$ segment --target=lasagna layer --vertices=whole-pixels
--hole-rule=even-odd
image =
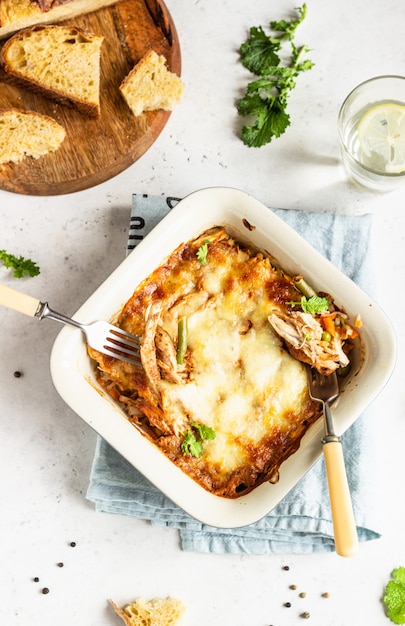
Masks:
[[[215,227],[194,240],[181,245],[150,275],[137,288],[120,313],[116,324],[127,331],[142,337],[142,367],[130,364],[88,349],[96,363],[99,384],[118,402],[129,419],[179,467],[207,490],[219,496],[234,498],[247,493],[265,481],[277,482],[280,464],[298,449],[302,437],[310,425],[320,416],[319,405],[311,400],[308,393],[305,366],[290,354],[267,318],[275,311],[282,313],[290,308],[288,303],[297,300],[297,290],[291,278],[272,266],[268,258],[234,241],[222,227]],[[184,355],[179,359],[179,323],[186,323]]]

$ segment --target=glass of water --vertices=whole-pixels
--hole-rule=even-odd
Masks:
[[[362,186],[375,192],[386,192],[394,190],[405,183],[405,77],[401,76],[388,75],[372,78],[358,85],[346,98],[341,107],[338,118],[338,126],[343,162],[350,177]]]

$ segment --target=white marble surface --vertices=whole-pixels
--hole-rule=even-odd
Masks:
[[[239,65],[237,50],[250,27],[288,16],[297,3],[282,0],[246,2],[239,0],[167,0],[181,40],[185,95],[159,139],[143,158],[119,176],[93,189],[61,197],[24,197],[0,191],[0,247],[34,259],[41,266],[41,276],[17,282],[1,267],[0,281],[47,300],[56,309],[72,314],[124,257],[132,192],[182,195],[202,187],[219,185],[239,187],[270,206],[356,213],[373,211],[377,223],[379,300],[394,324],[398,340],[398,363],[390,382],[375,403],[382,417],[377,458],[384,488],[374,493],[384,515],[384,531],[382,539],[362,546],[355,559],[342,559],[334,554],[280,557],[199,555],[181,552],[176,532],[124,517],[97,514],[85,497],[96,436],[62,401],[53,388],[49,372],[49,353],[60,326],[50,321],[39,322],[5,309],[0,310],[0,461],[1,485],[0,548],[0,625],[114,626],[120,622],[108,605],[108,597],[121,604],[140,595],[148,597],[172,595],[183,599],[188,607],[183,626],[282,626],[302,623],[301,612],[309,611],[312,626],[388,625],[380,599],[392,569],[405,561],[403,477],[405,341],[401,276],[404,272],[405,191],[376,196],[360,191],[347,182],[340,163],[335,121],[341,101],[356,84],[376,74],[405,73],[405,48],[403,42],[404,0],[340,0],[308,0],[308,17],[297,33],[297,43],[309,43],[315,68],[300,77],[289,107],[293,124],[285,135],[262,149],[247,149],[236,135],[241,122],[235,111],[235,100],[242,95],[248,73]],[[306,599],[298,598],[298,590],[308,593]],[[40,593],[44,585],[50,589],[48,596]],[[297,593],[289,590],[290,583],[298,585]]]

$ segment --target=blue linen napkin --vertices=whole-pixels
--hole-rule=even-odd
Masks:
[[[150,521],[152,525],[160,525],[178,528],[183,551],[244,554],[296,554],[334,551],[333,530],[324,462],[322,457],[277,506],[260,521],[240,529],[219,529],[201,523],[194,519],[173,503],[100,437],[98,438],[86,497],[94,503],[97,511],[127,515]],[[348,216],[280,209],[272,210],[371,295],[373,286],[372,215]],[[377,470],[375,461],[376,435],[373,411],[370,407],[342,436],[343,449],[356,522],[360,542],[380,538],[376,492]],[[128,243],[128,253],[175,205],[180,198],[165,196],[151,196],[134,194]]]

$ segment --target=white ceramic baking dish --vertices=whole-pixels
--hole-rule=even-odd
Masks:
[[[343,274],[270,210],[248,194],[232,188],[208,188],[193,193],[181,201],[153,230],[105,281],[73,316],[80,322],[90,322],[98,319],[111,320],[133,293],[135,287],[179,245],[215,225],[225,225],[233,233],[261,249],[268,251],[287,272],[293,275],[302,274],[317,290],[331,293],[336,303],[344,308],[352,319],[359,314],[362,320],[362,354],[357,356],[356,365],[339,399],[333,406],[333,417],[337,433],[342,434],[375,398],[389,379],[395,364],[396,342],[391,325],[378,305],[354,283]],[[99,387],[94,377],[93,364],[87,355],[84,338],[80,331],[66,326],[57,337],[51,354],[51,373],[55,387],[69,406],[169,498],[195,518],[212,526],[230,528],[247,525],[260,519],[273,509],[322,454],[323,423],[321,419],[306,432],[298,451],[282,464],[278,484],[265,483],[246,495],[234,500],[226,499],[210,494],[180,470],[155,446],[131,425],[117,405]]]

